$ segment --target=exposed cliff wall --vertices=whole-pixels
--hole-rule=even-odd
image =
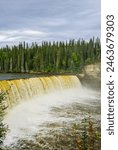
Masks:
[[[94,64],[86,65],[83,69],[81,74],[78,74],[79,79],[81,80],[82,84],[88,87],[100,89],[101,85],[101,63],[96,63]]]
[[[86,65],[83,70],[83,72],[86,76],[90,76],[94,78],[100,78],[101,70],[101,63],[98,63],[94,64]]]

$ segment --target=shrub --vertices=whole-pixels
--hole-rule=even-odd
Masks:
[[[3,141],[5,137],[7,131],[7,127],[6,124],[3,123],[3,121],[5,113],[6,105],[5,107],[5,102],[6,96],[5,92],[0,91],[0,145],[4,144],[3,143]]]

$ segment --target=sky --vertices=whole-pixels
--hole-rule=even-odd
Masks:
[[[100,37],[100,32],[101,24],[100,19],[101,13],[100,0],[0,0],[0,46],[5,46],[6,44],[10,45],[17,44],[20,42],[25,41],[29,43],[33,42],[37,42],[40,43],[43,41],[63,41],[71,39],[81,39],[90,40],[88,39],[94,36],[96,37]]]

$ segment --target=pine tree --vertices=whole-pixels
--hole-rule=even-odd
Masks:
[[[78,41],[72,40],[64,42],[60,41],[61,42],[56,42],[54,41],[53,43],[49,42],[42,42],[42,45],[39,46],[38,43],[32,43],[30,47],[29,46],[29,45],[25,43],[21,43],[17,46],[8,47],[0,48],[0,72],[33,72],[31,71],[40,72],[56,72],[54,73],[61,72],[74,72],[79,71],[85,66],[83,65],[94,63],[100,61],[101,57],[101,50],[100,39],[98,38],[95,39],[94,37],[89,40],[90,41],[81,40],[79,39]]]
[[[4,138],[5,140],[6,131],[7,133],[7,128],[5,124],[4,125],[3,120],[5,113],[6,106],[5,105],[5,100],[6,96],[4,92],[0,91],[0,145],[4,144],[3,143]]]

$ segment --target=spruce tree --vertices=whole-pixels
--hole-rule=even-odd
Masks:
[[[40,45],[37,43],[32,43],[30,47],[27,43],[19,43],[19,45],[10,47],[7,46],[3,48],[0,48],[0,72],[34,72],[32,71],[39,72],[51,72],[55,73],[64,72],[77,72],[81,70],[86,64],[91,64],[97,62],[99,62],[101,57],[101,46],[100,39],[98,38],[94,39],[94,37],[89,40],[90,41],[81,40],[79,39],[78,41],[72,40],[64,42],[60,41],[61,42],[44,42]]]
[[[4,138],[5,140],[6,131],[7,133],[7,128],[6,124],[3,123],[3,121],[5,113],[6,106],[5,105],[6,94],[4,92],[0,91],[0,145],[4,144],[3,143]]]

